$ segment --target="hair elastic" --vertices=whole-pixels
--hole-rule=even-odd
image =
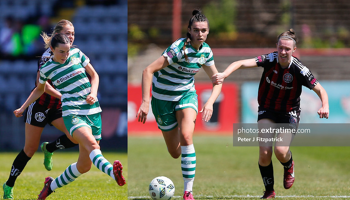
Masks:
[[[294,44],[296,44],[295,38],[294,40],[292,37],[288,36],[282,36],[277,39],[279,40],[285,38],[285,39],[289,39],[294,41]]]

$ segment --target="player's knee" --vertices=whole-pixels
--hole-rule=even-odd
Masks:
[[[259,158],[259,164],[265,166],[269,165],[271,163],[272,151],[273,150],[266,149],[262,151],[260,151]]]
[[[276,156],[276,158],[280,160],[285,158],[287,156],[289,149],[289,148],[280,147],[276,147],[274,150],[274,152]]]
[[[37,149],[37,147],[27,146],[25,146],[24,149],[25,154],[29,157],[32,157],[35,153]]]

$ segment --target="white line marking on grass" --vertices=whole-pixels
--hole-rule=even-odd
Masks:
[[[277,196],[275,197],[282,198],[337,198],[335,199],[342,198],[350,198],[350,196],[322,196],[304,195],[292,195],[290,196]],[[231,195],[229,196],[225,196],[215,197],[216,198],[224,199],[227,198],[259,198],[262,196],[244,195]],[[150,196],[129,196],[128,199],[151,199]],[[215,198],[213,196],[195,195],[194,197],[213,199]],[[182,198],[182,196],[173,196],[173,198]]]

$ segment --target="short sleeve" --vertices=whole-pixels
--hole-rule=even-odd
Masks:
[[[170,65],[174,63],[178,62],[179,59],[182,58],[182,54],[180,48],[181,48],[180,44],[181,45],[183,46],[184,44],[183,40],[180,39],[176,41],[164,51],[162,55],[165,57]]]
[[[214,62],[214,58],[212,50],[210,48],[210,52],[208,57],[206,61],[207,62],[203,64],[206,66],[211,66],[215,64]]]
[[[300,71],[299,77],[300,77],[302,85],[303,85],[308,88],[311,89],[312,89],[316,86],[318,82],[317,80],[311,72],[307,67],[303,66],[303,67]]]
[[[267,66],[270,63],[275,61],[276,59],[277,61],[277,52],[273,52],[273,53],[266,54],[259,56],[256,57],[255,60],[258,67],[263,67],[264,69],[266,65]]]
[[[83,66],[84,67],[86,67],[87,64],[90,63],[90,60],[83,52],[79,50],[80,59]]]
[[[45,83],[47,80],[47,78],[43,72],[39,69],[39,74],[40,74],[39,78],[39,82],[42,84],[46,84]]]

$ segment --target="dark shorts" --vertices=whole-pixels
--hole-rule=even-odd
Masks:
[[[48,109],[48,108],[41,105],[36,102],[34,102],[25,110],[24,115],[24,122],[34,126],[41,127],[45,127],[46,123],[52,126],[51,122],[55,120],[62,117],[62,108],[58,109],[53,109],[55,108]]]
[[[291,111],[287,113],[275,112],[270,110],[260,109],[259,107],[258,116],[258,121],[262,119],[269,119],[276,123],[294,124],[298,124],[300,120],[300,110],[296,111]]]

